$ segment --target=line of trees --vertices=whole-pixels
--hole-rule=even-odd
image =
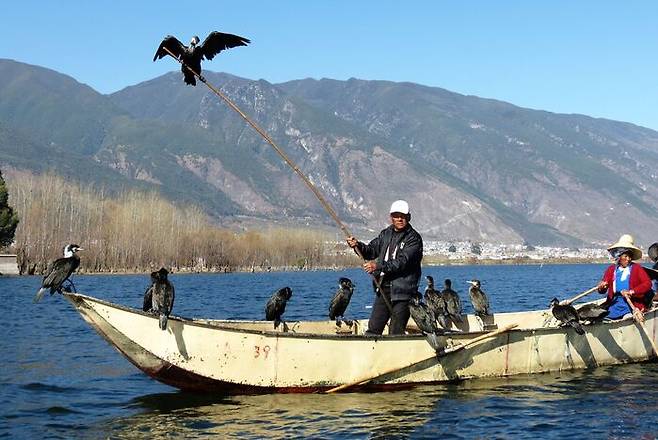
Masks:
[[[356,260],[350,253],[333,252],[329,247],[327,234],[316,231],[287,229],[273,229],[238,233],[215,226],[198,207],[178,207],[157,194],[131,191],[110,198],[103,190],[74,184],[53,174],[37,175],[15,172],[7,180],[11,202],[21,219],[16,231],[15,244],[21,274],[43,273],[49,261],[62,255],[63,245],[74,243],[82,246],[80,270],[88,272],[141,272],[164,266],[177,271],[210,271],[265,270],[272,268],[290,268],[309,269],[323,267],[354,265]]]
[[[13,242],[17,226],[19,221],[17,215],[9,204],[8,201],[8,193],[5,181],[0,170],[0,249],[9,245]]]

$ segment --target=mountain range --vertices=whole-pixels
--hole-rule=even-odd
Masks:
[[[658,194],[658,132],[629,123],[522,108],[506,102],[458,94],[443,89],[411,83],[350,79],[346,81],[305,79],[276,84],[206,71],[204,76],[265,130],[318,188],[348,226],[367,239],[386,224],[388,207],[398,197],[410,201],[413,225],[427,239],[576,246],[614,242],[623,233],[631,233],[645,246],[657,240]],[[258,133],[203,85],[185,86],[179,72],[172,72],[106,96],[68,76],[37,66],[0,58],[0,167],[38,173],[50,170],[71,179],[117,191],[132,188],[157,191],[175,202],[200,205],[219,224],[235,227],[259,227],[266,223],[330,228],[333,223],[314,196]]]

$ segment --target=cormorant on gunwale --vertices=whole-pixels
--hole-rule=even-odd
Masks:
[[[462,311],[462,305],[458,293],[454,291],[451,287],[452,283],[450,279],[445,279],[444,283],[445,287],[441,294],[444,300],[446,305],[446,309],[448,317],[454,322],[462,322],[463,320],[461,315]]]
[[[65,246],[64,251],[64,257],[57,259],[51,263],[42,281],[41,287],[33,299],[35,303],[41,300],[45,293],[49,291],[52,296],[56,292],[61,293],[63,283],[68,280],[75,291],[75,287],[69,278],[73,272],[77,269],[80,263],[80,259],[75,253],[83,249],[76,244],[70,244]]]
[[[476,315],[482,319],[485,316],[489,316],[490,314],[489,307],[490,309],[489,301],[484,291],[481,290],[481,282],[476,279],[468,281],[471,285],[469,289],[469,295]]]
[[[439,326],[445,329],[449,328],[450,324],[445,301],[441,293],[435,290],[433,277],[428,275],[426,279],[428,283],[424,293],[424,298],[425,302],[429,308],[437,322]]]
[[[342,276],[339,280],[339,287],[331,301],[329,308],[329,318],[336,321],[336,326],[341,326],[342,319],[350,301],[354,290],[354,286],[351,280]],[[348,326],[352,326],[352,322],[345,320],[345,322]]]
[[[288,328],[281,318],[285,310],[287,302],[292,297],[292,290],[288,287],[284,287],[275,292],[267,302],[265,309],[266,320],[274,321],[274,329],[276,329],[283,321],[285,331]]]
[[[411,317],[421,331],[425,334],[431,335],[431,334],[435,335],[439,333],[435,318],[432,312],[427,305],[421,301],[421,295],[419,291],[417,294],[413,296],[409,302],[409,309]]]
[[[434,280],[432,276],[427,275],[426,277],[427,285],[424,292],[424,298],[426,302],[428,293],[435,292]]]
[[[145,312],[150,312],[152,309],[152,295],[155,283],[157,282],[158,277],[158,273],[158,271],[151,272],[150,279],[151,277],[151,283],[144,293],[143,308],[142,310]]]
[[[250,43],[250,40],[236,35],[214,31],[206,37],[202,44],[198,44],[200,40],[198,36],[194,36],[191,40],[189,46],[185,46],[176,38],[170,35],[164,38],[157,50],[152,61],[162,58],[168,54],[164,48],[168,49],[179,59],[185,63],[181,68],[184,78],[185,83],[194,86],[196,85],[196,77],[184,66],[187,65],[198,74],[201,75],[201,62],[204,57],[208,60],[212,60],[217,54],[223,50],[239,46],[245,46]]]
[[[582,306],[577,309],[578,316],[581,321],[588,321],[593,322],[604,318],[608,314],[608,310],[599,304],[594,303],[590,303]]]
[[[150,292],[151,300],[151,312],[159,315],[159,326],[161,330],[166,330],[168,318],[173,308],[175,296],[175,289],[173,285],[167,278],[169,272],[163,266],[159,271],[151,273],[152,284],[145,294],[145,304],[146,298]]]
[[[553,298],[550,303],[551,310],[553,315],[561,324],[563,326],[569,325],[569,326],[573,327],[577,334],[582,335],[585,333],[579,321],[579,316],[577,311],[573,306],[564,304],[560,304],[558,298]]]

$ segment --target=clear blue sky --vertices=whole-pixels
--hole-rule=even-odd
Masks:
[[[0,57],[44,66],[69,75],[105,94],[179,68],[173,60],[150,61],[163,36],[173,34],[186,44],[194,33],[203,38],[212,30],[235,33],[252,39],[252,46],[225,51],[212,61],[204,64],[208,70],[223,71],[251,79],[264,79],[274,83],[309,77],[342,79],[355,78],[409,81],[462,93],[503,100],[517,105],[563,113],[577,113],[626,121],[658,130],[658,1],[445,1],[316,1],[157,1],[26,1],[4,2],[0,30]]]

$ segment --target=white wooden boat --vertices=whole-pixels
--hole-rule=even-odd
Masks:
[[[363,336],[368,321],[356,321],[352,328],[339,327],[332,321],[311,321],[289,322],[287,331],[273,330],[272,322],[187,319],[171,316],[166,331],[160,330],[157,317],[141,311],[80,294],[64,293],[66,297],[94,329],[140,369],[153,378],[180,389],[229,394],[247,394],[325,391],[338,385],[355,382],[364,377],[374,377],[371,381],[354,389],[386,389],[483,377],[500,377],[521,374],[548,372],[645,361],[656,357],[652,347],[656,337],[656,308],[646,313],[644,325],[630,319],[586,325],[586,335],[577,335],[571,327],[558,327],[549,310],[496,314],[484,324],[472,315],[467,315],[459,331],[438,337],[439,343],[446,348],[470,341],[493,329],[518,324],[516,328],[474,344],[465,349],[437,356],[425,337],[409,327],[410,334],[397,336]]]

